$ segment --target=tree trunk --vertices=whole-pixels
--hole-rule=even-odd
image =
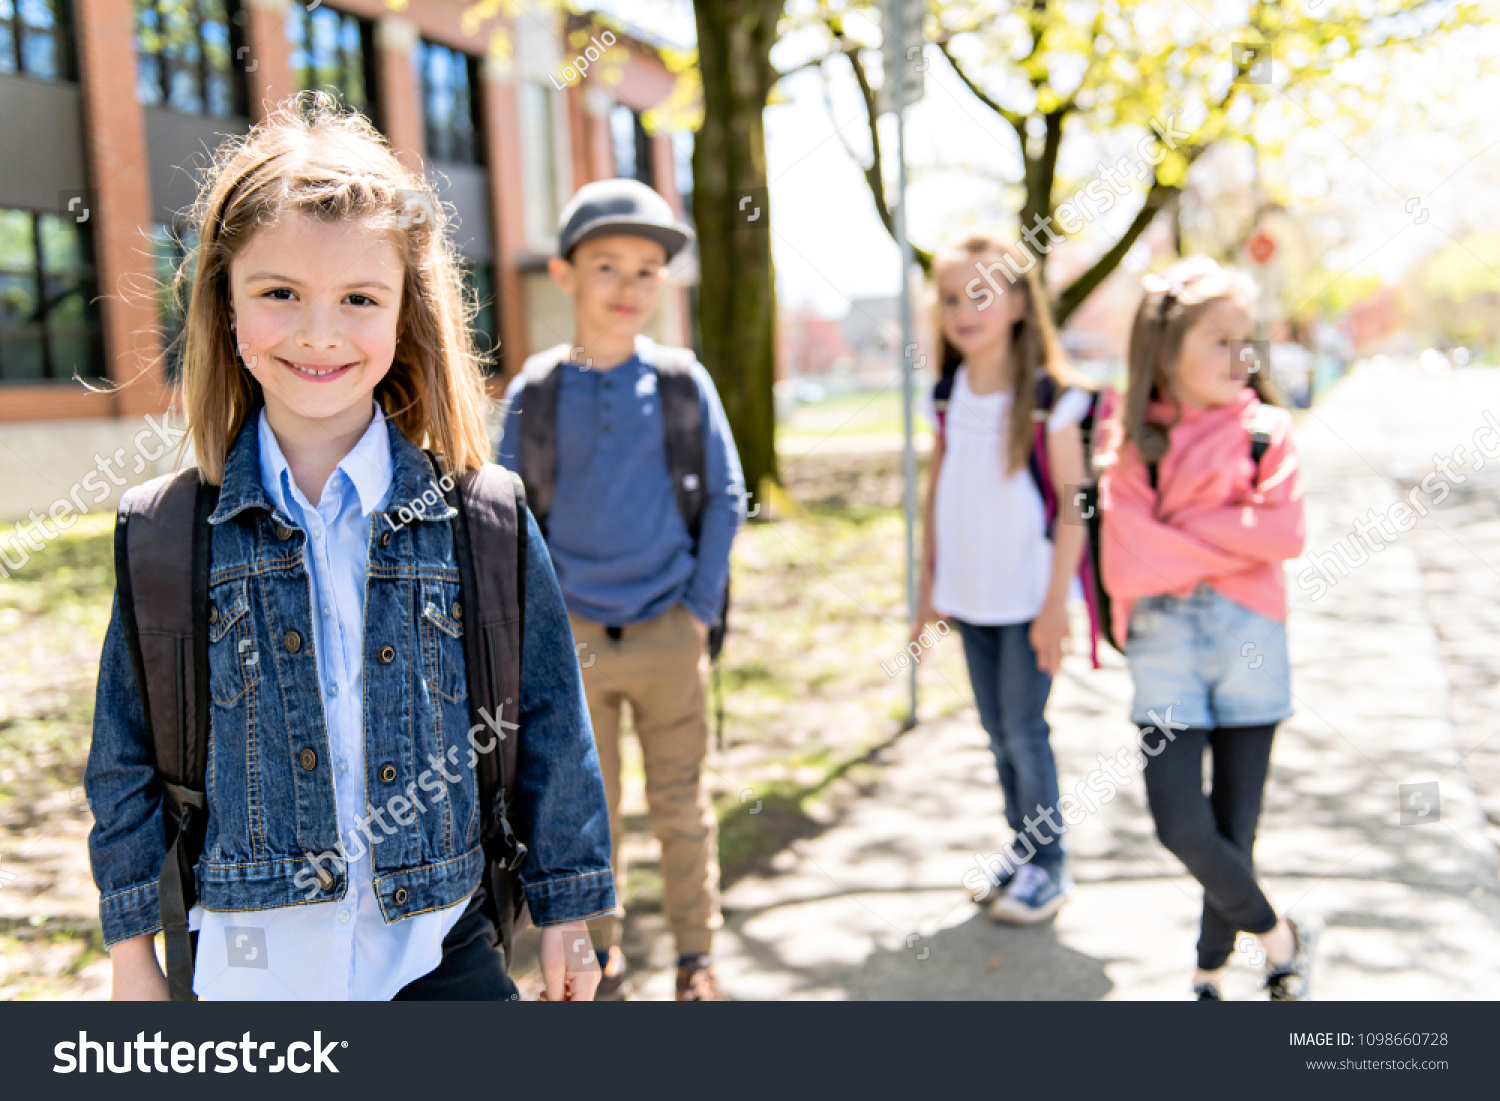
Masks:
[[[747,488],[754,492],[763,477],[778,478],[774,442],[775,310],[763,114],[774,74],[769,61],[784,0],[694,0],[705,119],[695,141],[693,205],[700,261],[699,317],[705,364],[719,390],[743,465]]]

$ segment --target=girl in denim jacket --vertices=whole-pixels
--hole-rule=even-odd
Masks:
[[[405,170],[365,119],[339,114],[330,98],[302,96],[223,149],[199,199],[197,257],[179,273],[179,294],[192,280],[180,350],[187,423],[201,476],[221,489],[210,523],[208,825],[196,874],[194,990],[200,998],[509,1000],[517,996],[481,905],[480,812],[470,730],[452,511],[432,491],[439,477],[422,448],[441,454],[456,473],[486,462],[485,389],[468,324],[471,312],[440,208],[425,179]],[[499,722],[520,725],[513,823],[530,848],[519,873],[532,918],[542,928],[541,959],[549,999],[590,999],[599,976],[584,921],[614,909],[607,808],[565,609],[541,535],[528,512],[521,699]],[[153,945],[165,844],[162,791],[116,601],[103,649],[86,789],[97,820],[88,840],[117,1000],[167,997]]]
[[[1116,640],[1126,652],[1136,692],[1130,720],[1138,726],[1147,794],[1158,836],[1205,888],[1194,988],[1200,1000],[1220,1000],[1222,973],[1240,930],[1256,936],[1267,963],[1267,985],[1274,1000],[1298,1000],[1308,993],[1314,933],[1311,923],[1276,913],[1255,878],[1252,851],[1275,727],[1292,713],[1283,561],[1300,555],[1303,542],[1302,488],[1288,414],[1276,406],[1252,333],[1253,282],[1205,257],[1191,258],[1148,280],[1129,345],[1129,375],[1120,442],[1101,479],[1103,581],[1113,600]],[[1212,791],[1203,794],[1204,749],[1213,752]]]

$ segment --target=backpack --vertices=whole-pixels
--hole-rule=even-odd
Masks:
[[[1038,371],[1034,386],[1033,439],[1028,459],[1028,470],[1043,503],[1046,539],[1053,539],[1061,508],[1052,480],[1047,449],[1047,420],[1065,388],[1043,369]],[[1093,448],[1096,426],[1107,420],[1114,412],[1115,394],[1110,387],[1088,392],[1089,403],[1085,414],[1078,423],[1083,445],[1086,481],[1080,488],[1075,505],[1080,506],[1080,515],[1087,521],[1091,514],[1097,514],[1097,488],[1092,469]],[[1092,523],[1089,530],[1090,554],[1081,556],[1078,573],[1090,620],[1090,656],[1094,668],[1099,668],[1098,641],[1101,633],[1108,637],[1107,607],[1100,606],[1097,560],[1097,531]],[[933,403],[939,432],[943,430],[948,406],[956,376],[955,371],[940,377],[933,390]]]
[[[1099,506],[1098,486],[1096,481],[1082,488],[1081,497],[1082,514],[1087,522],[1089,531],[1089,558],[1094,585],[1092,592],[1093,602],[1104,637],[1119,653],[1125,653],[1115,641],[1112,623],[1112,601],[1102,582],[1101,554],[1102,542],[1102,511]],[[1271,441],[1271,432],[1263,421],[1252,426],[1249,439],[1249,453],[1257,472]],[[1148,479],[1153,492],[1158,491],[1159,463],[1148,463],[1147,468]]]
[[[678,510],[686,526],[696,555],[707,492],[705,429],[701,416],[699,388],[691,370],[698,363],[691,349],[666,348],[643,338],[637,341],[637,355],[656,372],[664,429],[668,467]],[[545,536],[556,489],[557,451],[557,410],[560,375],[555,368],[568,361],[571,346],[563,343],[529,358],[523,368],[525,378],[519,455],[521,474],[534,515]],[[711,662],[716,662],[725,640],[730,597],[727,580],[719,611],[710,627],[707,646]]]
[[[208,703],[208,621],[211,537],[208,519],[218,502],[219,488],[201,482],[195,467],[153,480],[126,492],[118,511],[114,547],[120,617],[148,730],[154,742],[157,777],[162,787],[168,850],[159,877],[159,908],[165,940],[168,986],[172,1000],[192,1000],[197,933],[188,931],[188,913],[197,901],[195,871],[208,825],[205,781],[210,715]],[[481,709],[496,715],[499,700],[520,699],[521,641],[524,635],[526,547],[525,492],[519,480],[498,466],[487,465],[453,480],[446,501],[457,510],[453,529],[462,603],[467,611],[463,635],[471,724],[482,724]],[[514,798],[519,731],[501,742],[501,752],[482,754],[478,777],[485,865],[480,882],[487,892],[482,909],[493,924],[508,965],[524,899],[518,874],[528,848],[513,833],[506,813]],[[475,560],[498,566],[476,575]]]

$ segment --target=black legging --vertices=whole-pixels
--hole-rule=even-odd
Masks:
[[[1145,756],[1145,786],[1158,837],[1204,887],[1204,901],[1197,964],[1203,970],[1218,970],[1229,960],[1238,930],[1262,935],[1274,928],[1278,917],[1257,883],[1251,857],[1276,724],[1179,730],[1156,757]],[[1209,746],[1213,755],[1211,795],[1203,795],[1203,752]],[[1152,726],[1146,745],[1166,741]]]

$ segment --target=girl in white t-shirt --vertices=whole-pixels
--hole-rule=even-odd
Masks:
[[[1045,421],[1046,463],[1056,500],[1066,502],[1066,487],[1085,483],[1086,460],[1079,424],[1091,407],[1089,384],[1069,369],[1053,327],[1034,257],[1022,247],[989,234],[972,234],[941,249],[934,258],[937,340],[943,377],[932,411],[937,430],[931,462],[931,482],[925,502],[921,611],[917,631],[938,616],[954,621],[961,635],[979,714],[996,758],[1008,822],[1017,835],[989,876],[995,895],[988,912],[997,920],[1026,923],[1045,920],[1066,901],[1070,885],[1064,873],[1057,772],[1043,710],[1068,641],[1067,601],[1088,534],[1082,523],[1057,523],[1049,539],[1044,501],[1030,467],[1036,422]],[[1056,398],[1040,408],[1038,396]]]

